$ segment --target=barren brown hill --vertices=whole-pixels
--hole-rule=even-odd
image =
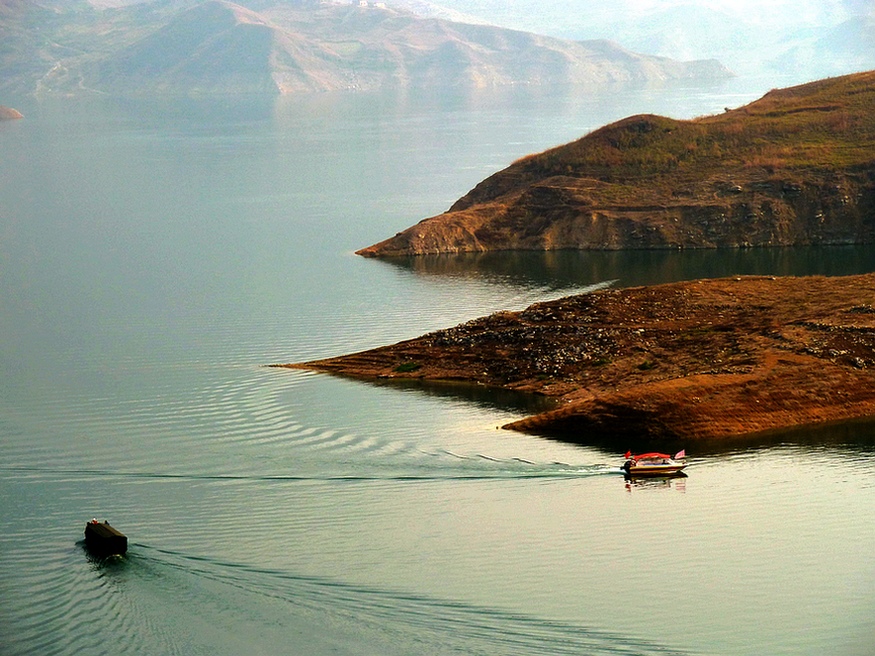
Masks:
[[[521,312],[504,312],[387,347],[319,361],[281,366],[311,369],[367,379],[418,379],[434,381],[457,381],[545,395],[557,399],[557,408],[507,426],[519,430],[562,435],[579,441],[626,437],[653,441],[725,439],[824,423],[875,416],[875,274],[846,277],[739,277],[600,291],[534,305]]]
[[[23,118],[22,114],[16,110],[5,106],[0,106],[0,120],[11,120],[16,119]]]
[[[652,115],[634,116],[602,128],[574,142],[520,160],[483,181],[444,213],[424,220],[389,239],[359,251],[364,257],[502,250],[690,248],[875,243],[875,76],[875,72],[866,72],[771,92],[753,104],[718,115],[683,121]]]

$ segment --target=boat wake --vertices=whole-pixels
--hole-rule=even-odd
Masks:
[[[615,466],[605,464],[579,465],[558,462],[541,463],[521,458],[504,459],[482,454],[467,456],[448,451],[441,453],[422,453],[433,458],[444,458],[443,464],[429,463],[388,463],[384,469],[370,467],[370,471],[350,472],[321,472],[294,474],[282,474],[186,473],[78,468],[59,468],[28,466],[0,466],[0,471],[26,478],[51,477],[53,481],[92,479],[102,480],[139,479],[236,482],[293,483],[342,481],[347,482],[373,482],[390,481],[405,482],[514,480],[535,479],[575,479],[617,474],[621,471]]]
[[[204,626],[223,626],[222,636],[231,631],[237,635],[230,645],[245,643],[257,651],[271,645],[287,644],[290,635],[303,653],[360,653],[364,644],[371,653],[394,654],[426,653],[433,654],[489,653],[494,655],[543,654],[639,655],[684,653],[644,640],[611,632],[462,602],[352,584],[348,582],[197,557],[136,543],[119,586],[121,595],[170,595],[169,614],[175,606],[190,608],[190,601],[197,599],[197,611]],[[211,649],[217,637],[206,631],[192,637]],[[225,645],[213,653],[229,653],[233,647]]]

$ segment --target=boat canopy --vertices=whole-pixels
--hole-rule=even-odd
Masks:
[[[663,459],[671,459],[671,456],[667,454],[653,452],[649,453],[634,455],[631,457],[635,460]]]

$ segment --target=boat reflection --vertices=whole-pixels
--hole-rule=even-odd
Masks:
[[[686,481],[688,476],[682,472],[671,475],[663,476],[624,476],[625,485],[627,492],[631,493],[635,490],[667,490],[671,489],[684,494],[686,490]]]

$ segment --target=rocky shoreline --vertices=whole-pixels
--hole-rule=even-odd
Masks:
[[[687,443],[759,435],[800,427],[875,416],[875,274],[843,277],[776,277],[748,276],[599,291],[533,305],[522,312],[502,312],[394,345],[323,360],[274,366],[309,369],[370,380],[412,379],[462,382],[548,396],[558,401],[555,408],[504,426],[510,429],[557,436],[581,442],[614,439]]]

